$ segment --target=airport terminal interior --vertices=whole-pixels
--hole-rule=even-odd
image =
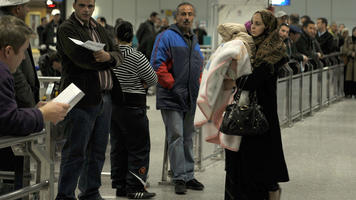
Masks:
[[[145,133],[149,133],[150,149],[145,155],[150,166],[140,168],[137,176],[127,168],[127,180],[131,173],[144,184],[137,191],[127,186],[124,195],[118,195],[118,190],[112,186],[112,148],[109,135],[105,153],[105,160],[102,169],[98,200],[134,199],[181,200],[227,200],[231,199],[242,200],[356,200],[356,75],[356,1],[346,0],[159,0],[0,0],[0,27],[2,16],[9,14],[21,19],[33,30],[34,36],[29,39],[31,48],[24,61],[31,57],[33,64],[28,64],[36,70],[34,75],[39,79],[39,100],[49,102],[60,94],[64,83],[63,78],[68,78],[68,65],[80,65],[71,59],[78,59],[82,62],[107,63],[114,66],[118,58],[130,60],[125,64],[145,71],[120,83],[122,91],[136,80],[141,84],[135,88],[146,100],[146,105],[141,108],[147,116],[148,122]],[[278,197],[271,197],[271,190],[265,190],[267,196],[260,198],[229,196],[226,191],[226,149],[230,146],[222,142],[223,134],[218,127],[214,129],[195,123],[191,153],[194,160],[194,178],[203,184],[204,188],[194,189],[188,187],[189,180],[183,181],[188,190],[181,192],[177,188],[177,178],[168,153],[173,151],[167,137],[169,117],[175,117],[160,111],[169,109],[168,99],[193,102],[198,113],[203,113],[208,124],[221,124],[223,112],[228,103],[221,109],[208,105],[212,115],[208,118],[201,103],[211,95],[219,99],[229,90],[208,93],[206,83],[209,79],[211,63],[217,63],[220,50],[241,32],[256,40],[254,18],[257,10],[267,9],[276,21],[275,28],[288,59],[276,72],[275,99],[283,151],[290,181],[281,181],[277,187]],[[0,149],[11,149],[6,152],[0,151],[0,200],[22,199],[27,200],[61,200],[74,199],[60,195],[59,183],[63,162],[62,149],[68,149],[70,144],[67,127],[61,123],[56,124],[42,119],[43,130],[19,137],[0,131]],[[95,44],[86,46],[77,42],[74,49],[89,52],[95,58],[74,58],[66,54],[83,55],[69,50],[70,46],[64,47],[62,31],[70,20],[76,20],[87,30]],[[195,89],[197,94],[184,98],[177,93],[172,97],[164,96],[179,86],[168,83],[180,72],[174,63],[184,63],[190,67],[178,66],[189,71],[180,77],[191,79],[194,63],[191,56],[197,56],[201,65],[201,73],[195,82],[203,85],[207,92],[191,87],[187,82],[181,89],[190,94]],[[91,92],[100,86],[93,87],[92,71],[96,74],[102,88],[102,71],[90,67],[75,75],[87,81],[86,89]],[[108,48],[114,49],[114,44],[119,44],[122,55],[108,54],[108,59],[101,61],[96,53]],[[182,44],[190,44],[190,53],[166,62],[164,56],[177,56]],[[250,65],[248,42],[241,43],[250,68],[249,75],[255,70],[253,56]],[[83,20],[88,14],[76,15],[81,9],[90,12],[89,2],[96,8],[90,15],[93,20],[91,24]],[[233,66],[233,62],[242,58],[242,53],[227,61],[221,59],[218,66]],[[175,29],[186,32],[163,44],[159,42],[168,38]],[[130,76],[114,67],[107,76],[113,74],[112,78]],[[74,198],[92,200],[92,198],[81,197],[77,179]],[[223,88],[228,72],[224,71],[222,78],[217,87]],[[178,113],[188,113],[181,104],[173,109]],[[127,123],[142,126],[140,119],[133,118]],[[208,139],[214,130],[218,134],[214,144]],[[270,151],[264,146],[254,146],[256,152]],[[129,24],[130,33],[120,31],[124,23]],[[148,88],[146,80],[151,69],[152,86]],[[221,31],[221,24],[230,35],[228,39]],[[101,105],[108,90],[99,94]],[[256,136],[242,136],[239,140],[237,151],[245,137],[260,137]],[[6,124],[0,112],[0,128]],[[181,121],[174,121],[172,126],[186,122],[183,116]],[[266,165],[275,166],[273,162],[264,157]],[[135,52],[136,57],[127,58],[127,52]],[[180,7],[188,6],[184,17]],[[220,112],[219,121],[211,116]],[[21,8],[25,9],[25,16],[20,17]],[[163,50],[159,48],[167,44],[172,45]],[[232,103],[232,94],[229,99],[221,100]],[[65,121],[72,118],[70,110]],[[142,156],[143,146],[136,158]],[[128,36],[130,41],[118,38]],[[309,43],[300,43],[307,37]],[[8,106],[0,101],[1,108]],[[100,47],[96,46],[100,42],[105,43]],[[73,109],[85,101],[81,100]],[[96,25],[105,32],[98,31]],[[5,63],[0,59],[0,67]],[[170,76],[162,75],[162,70]],[[264,20],[262,11],[259,16]],[[24,76],[29,76],[24,69]],[[19,178],[21,187],[17,186]],[[134,138],[137,142],[142,138]],[[198,104],[194,99],[197,95]]]

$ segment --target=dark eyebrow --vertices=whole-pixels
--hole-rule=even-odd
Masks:
[[[80,3],[79,6],[82,7],[87,7],[85,6],[90,7],[94,7],[94,4],[90,4],[86,5],[87,4]]]

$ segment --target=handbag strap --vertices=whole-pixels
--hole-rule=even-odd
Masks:
[[[248,76],[244,76],[240,78],[237,86],[237,90],[235,94],[234,95],[234,101],[237,102],[239,101],[242,91],[243,88],[248,78]]]
[[[237,86],[237,91],[234,95],[234,101],[237,103],[239,100],[240,99],[243,88],[248,78],[247,74],[246,76],[241,77],[239,80],[239,82]],[[255,104],[257,103],[257,99],[256,90],[255,90],[249,94],[250,102],[250,104]]]

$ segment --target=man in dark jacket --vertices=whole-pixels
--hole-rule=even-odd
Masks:
[[[207,33],[202,25],[201,27],[199,23],[198,22],[196,29],[193,30],[193,31],[198,38],[198,41],[200,45],[203,45],[204,41],[204,36],[208,35],[207,34]]]
[[[204,186],[194,178],[194,167],[193,144],[194,126],[193,122],[194,118],[197,97],[200,85],[200,81],[203,65],[203,57],[198,42],[197,38],[192,31],[192,27],[195,14],[195,10],[192,4],[188,3],[181,3],[177,8],[176,20],[177,24],[170,25],[170,28],[158,35],[152,52],[151,63],[158,76],[157,95],[157,109],[160,109],[166,128],[166,136],[168,144],[168,152],[171,169],[173,173],[173,180],[175,184],[175,192],[178,194],[185,194],[187,188],[198,190],[203,190]]]
[[[60,11],[57,9],[53,9],[55,10],[52,10],[51,14],[53,18],[46,26],[43,32],[42,33],[42,44],[46,45],[45,46],[41,46],[41,49],[45,49],[47,52],[56,51],[57,35],[57,31],[61,22],[61,18]]]
[[[296,47],[299,53],[306,55],[308,58],[312,58],[314,61],[316,66],[314,67],[320,67],[320,62],[319,60],[322,56],[323,55],[319,45],[316,40],[315,37],[316,32],[315,29],[315,23],[312,21],[305,21],[303,25],[303,32],[301,36],[297,42],[296,43]]]
[[[98,16],[97,21],[100,25],[104,27],[108,34],[111,39],[114,40],[115,36],[115,31],[114,27],[108,24],[107,23],[106,18],[104,17],[99,17]]]
[[[95,0],[75,0],[73,4],[74,11],[70,17],[62,23],[58,30],[57,50],[62,60],[62,68],[61,89],[73,83],[83,91],[85,95],[77,105],[69,112],[65,122],[65,132],[67,139],[62,151],[62,157],[58,185],[58,193],[56,199],[76,199],[75,194],[77,183],[80,190],[79,199],[102,199],[99,190],[101,183],[101,172],[103,167],[110,126],[112,108],[110,91],[114,86],[115,81],[112,77],[112,68],[122,63],[122,56],[118,46],[114,44],[107,34],[105,29],[100,25],[91,17],[95,8]],[[74,43],[70,38],[85,42],[89,40],[105,44],[104,49],[94,52]]]
[[[304,64],[307,60],[307,57],[304,55],[298,52],[295,46],[295,42],[299,39],[301,32],[300,28],[298,26],[294,25],[289,25],[285,23],[282,23],[279,27],[279,34],[282,38],[285,44],[286,44],[287,52],[289,59],[293,59],[299,62],[303,62]],[[295,73],[296,73],[301,71],[305,69],[300,69],[300,65],[298,63],[296,66],[292,65],[291,67]]]
[[[47,19],[46,17],[42,17],[41,20],[41,24],[36,28],[39,40],[39,46],[43,44],[43,39],[42,34],[48,22],[47,23]],[[41,56],[44,52],[45,53],[44,51],[40,49]]]
[[[317,27],[318,31],[316,37],[316,38],[320,45],[321,49],[324,54],[329,54],[335,52],[337,49],[334,40],[333,36],[328,32],[327,28],[328,22],[326,18],[318,18],[317,21]]]
[[[15,72],[11,73],[14,79],[14,83],[15,95],[16,102],[19,108],[33,108],[39,101],[39,83],[32,54],[32,50],[30,44],[25,53],[25,59],[23,59],[20,65]],[[1,163],[0,167],[5,166],[4,170],[15,171],[15,189],[20,189],[23,185],[23,167],[24,157],[20,156],[14,156],[10,147],[0,150],[1,157],[5,159]],[[16,0],[12,1],[1,1],[0,6],[1,15],[9,15],[14,16],[24,21],[29,9],[27,6],[28,0]],[[11,166],[7,168],[5,165]],[[30,159],[27,156],[26,159]]]
[[[159,17],[157,12],[152,12],[149,19],[141,24],[140,25],[138,30],[137,31],[136,35],[138,42],[138,47],[137,49],[145,55],[147,59],[150,59],[151,54],[153,46],[155,39],[156,33],[155,28],[155,24]]]

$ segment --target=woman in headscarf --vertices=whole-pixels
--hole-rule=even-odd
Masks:
[[[354,95],[356,99],[356,61],[355,57],[356,47],[356,28],[355,26],[352,30],[352,36],[345,39],[345,41],[344,45],[342,49],[342,53],[346,56],[347,60],[348,61],[344,61],[346,65],[346,73],[344,90],[345,92],[345,97],[350,98]]]
[[[256,54],[252,56],[251,60],[253,71],[248,77],[243,89],[252,92],[256,91],[257,101],[261,106],[270,126],[269,130],[264,134],[260,136],[248,137],[243,137],[240,146],[239,152],[226,151],[226,171],[225,200],[229,199],[248,200],[275,200],[280,199],[281,191],[278,182],[289,182],[289,177],[282,146],[280,127],[277,111],[277,75],[278,69],[284,65],[288,60],[285,46],[278,33],[277,26],[277,20],[270,11],[265,10],[261,10],[254,13],[251,22],[251,32],[256,48]],[[235,82],[239,83],[240,79]]]

